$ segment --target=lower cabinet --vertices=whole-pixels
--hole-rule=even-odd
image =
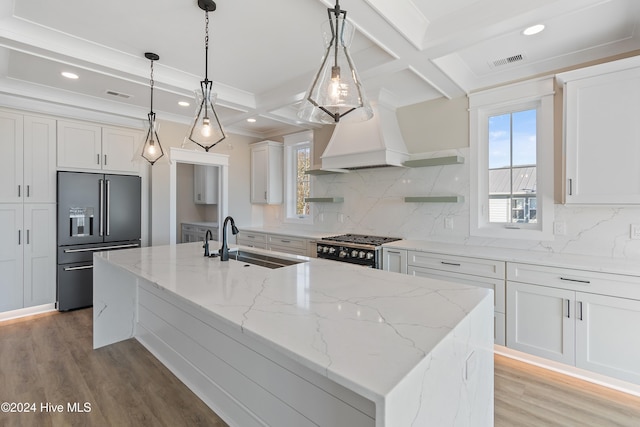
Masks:
[[[56,204],[0,204],[0,230],[3,237],[0,241],[0,306],[0,312],[12,310],[44,304],[56,303]]]
[[[203,242],[206,236],[207,230],[210,230],[212,234],[211,240],[218,240],[218,227],[206,227],[192,224],[188,223],[182,223],[181,228],[182,235],[181,239],[182,243],[199,242]]]
[[[273,235],[269,234],[267,237],[267,249],[275,251],[305,256],[309,256],[308,252],[308,243],[307,239],[287,236],[279,235]]]
[[[238,245],[253,247],[261,249],[267,249],[267,236],[265,233],[251,232],[246,232],[241,229],[236,238],[236,241]]]
[[[499,345],[505,345],[505,262],[486,259],[456,256],[401,249],[383,248],[382,255],[383,259],[382,268],[387,271],[397,272],[422,277],[426,277],[474,286],[483,287],[494,290],[494,342]]]
[[[508,279],[528,280],[535,283],[524,283],[507,280],[507,347],[640,385],[640,335],[633,330],[640,323],[640,278],[629,276],[517,264],[509,264]],[[629,291],[632,298],[620,297]],[[540,285],[544,280],[552,286]]]

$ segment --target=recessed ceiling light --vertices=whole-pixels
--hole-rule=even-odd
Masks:
[[[71,79],[77,79],[80,77],[76,74],[71,72],[68,72],[64,71],[66,72],[61,72],[61,75],[66,78]]]
[[[256,119],[254,118],[248,118],[246,121],[250,123],[255,123],[256,121]]]
[[[545,29],[545,25],[541,24],[538,24],[531,26],[523,30],[522,34],[528,36],[537,34],[541,32]]]
[[[191,104],[189,102],[183,101],[179,101],[178,104],[183,107],[187,107]]]

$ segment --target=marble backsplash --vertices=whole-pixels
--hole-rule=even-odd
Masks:
[[[558,253],[587,255],[640,260],[640,240],[631,240],[630,235],[630,224],[640,223],[640,207],[620,206],[575,206],[555,205],[555,221],[563,221],[566,225],[566,235],[555,235],[553,240],[545,241],[482,238],[469,236],[470,210],[469,199],[470,183],[469,148],[447,152],[442,155],[458,154],[465,158],[465,164],[415,168],[383,168],[356,170],[345,174],[334,174],[313,177],[313,197],[344,197],[344,203],[315,203],[313,207],[314,226],[302,226],[283,223],[281,207],[270,207],[264,210],[264,225],[269,227],[302,229],[340,233],[354,233],[380,235],[469,245],[521,249]],[[465,201],[458,203],[404,203],[404,196],[426,196],[432,195],[462,195]],[[452,228],[445,228],[445,222],[452,224]]]

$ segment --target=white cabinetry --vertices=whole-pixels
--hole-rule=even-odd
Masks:
[[[638,277],[514,263],[509,263],[507,269],[507,347],[634,383],[640,384],[640,336],[629,331],[640,322],[640,281]]]
[[[396,272],[398,273],[407,274],[407,250],[401,249],[392,249],[383,247],[382,252],[382,269],[386,271]]]
[[[280,204],[283,200],[283,144],[271,141],[262,141],[262,142],[251,144],[251,203],[256,204]]]
[[[55,303],[56,275],[56,229],[55,225],[56,179],[55,170],[56,120],[10,112],[0,111],[0,197],[0,299],[0,312],[49,303]]]
[[[199,204],[218,204],[218,174],[219,168],[216,166],[194,165],[194,203]]]
[[[637,166],[640,161],[640,80],[640,59],[630,58],[557,75],[558,80],[564,84],[564,141],[566,162],[565,203],[588,204],[640,204],[640,170]]]
[[[505,262],[501,261],[448,255],[383,247],[382,255],[383,259],[382,268],[387,271],[403,273],[420,277],[425,277],[492,289],[494,293],[494,338],[496,344],[505,345]]]
[[[264,233],[252,232],[248,232],[241,230],[237,236],[236,239],[237,244],[250,247],[254,247],[262,249],[267,249],[267,235]]]
[[[0,147],[0,202],[14,203],[19,202],[42,203],[56,203],[55,159],[56,135],[56,120],[34,116],[25,116],[18,114],[0,111],[0,136],[2,140]]]
[[[83,169],[133,173],[138,173],[138,166],[135,161],[135,151],[142,137],[142,132],[121,128],[103,127],[88,123],[65,121],[58,121],[58,135],[57,164],[59,168]]]
[[[0,208],[0,228],[3,237],[0,241],[0,306],[0,312],[55,302],[56,254],[56,233],[55,204],[9,204],[1,203]]]
[[[280,235],[267,234],[267,249],[269,250],[304,256],[309,256],[308,245],[308,240],[303,238]]]
[[[205,239],[207,230],[211,231],[211,235],[210,239],[216,241],[218,240],[218,227],[208,226],[191,223],[182,223],[181,226],[182,235],[181,238],[182,243],[199,242],[203,242]]]

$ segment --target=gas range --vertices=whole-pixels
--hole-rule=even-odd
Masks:
[[[346,234],[337,236],[326,237],[317,242],[317,258],[329,259],[361,265],[373,268],[381,268],[381,247],[384,243],[388,243],[400,240],[400,238],[362,235],[355,234]]]

